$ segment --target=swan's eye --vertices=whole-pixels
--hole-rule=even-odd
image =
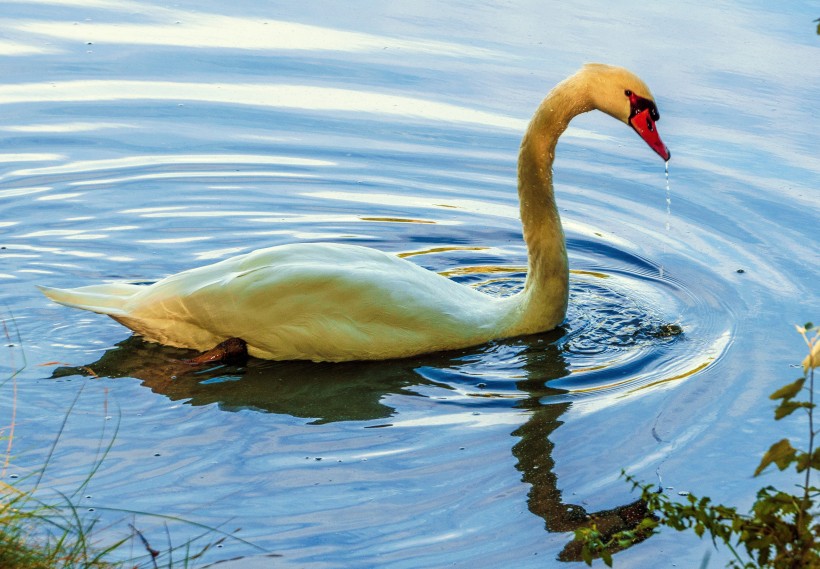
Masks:
[[[645,110],[649,110],[649,115],[653,121],[657,121],[660,117],[656,107],[653,101],[647,99],[637,95],[630,90],[625,90],[625,94],[629,97],[630,105],[631,109],[630,114],[630,118]]]

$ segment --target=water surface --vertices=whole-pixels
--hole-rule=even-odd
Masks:
[[[5,377],[18,367],[14,461],[6,476],[21,476],[41,466],[70,406],[78,395],[45,477],[48,487],[72,495],[89,473],[100,444],[119,424],[114,446],[78,501],[89,516],[103,516],[99,539],[113,541],[133,522],[157,545],[165,540],[164,518],[106,510],[139,510],[239,532],[203,557],[203,564],[245,556],[241,565],[288,567],[541,567],[556,564],[583,512],[615,515],[635,499],[618,476],[623,467],[643,479],[746,506],[761,484],[783,480],[774,474],[751,480],[758,458],[775,438],[804,436],[800,423],[773,424],[767,395],[796,374],[802,346],[791,326],[817,317],[818,123],[818,49],[809,2],[776,9],[759,2],[713,4],[575,3],[358,3],[357,8],[261,2],[179,2],[43,1],[4,4],[0,98],[0,302],[9,345],[1,365]],[[663,164],[630,130],[600,114],[579,117],[559,144],[554,179],[572,267],[570,309],[564,327],[551,333],[399,361],[339,365],[257,361],[190,372],[174,362],[189,353],[143,342],[108,318],[53,305],[37,292],[35,284],[70,287],[110,280],[144,282],[260,247],[293,242],[332,241],[377,247],[495,295],[514,294],[524,283],[526,264],[514,184],[517,148],[528,118],[548,89],[588,60],[629,66],[652,86],[662,117],[658,128],[672,151],[668,195]],[[709,544],[666,532],[617,556],[621,566],[642,566],[662,554],[682,566],[698,566]],[[202,532],[199,527],[173,522],[169,527],[175,544]],[[0,411],[10,424],[9,395]]]

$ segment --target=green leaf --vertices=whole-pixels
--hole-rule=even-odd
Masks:
[[[809,467],[810,463],[810,456],[806,453],[800,453],[796,458],[796,471],[799,473],[803,472]]]
[[[637,528],[640,531],[653,530],[658,527],[658,523],[655,519],[646,517],[639,524]]]
[[[762,471],[772,463],[776,464],[780,470],[784,470],[795,458],[796,449],[794,449],[788,439],[782,439],[771,446],[769,450],[765,453],[759,465],[755,471],[754,476],[758,476]]]
[[[809,408],[810,404],[806,403],[789,401],[790,400],[785,400],[775,409],[775,419],[779,420],[788,416],[798,409],[803,408]]]
[[[582,559],[588,566],[592,566],[593,557],[592,553],[589,547],[585,544],[582,549],[581,553]]]
[[[781,399],[790,399],[796,396],[801,390],[805,382],[805,378],[801,378],[779,389],[770,395],[770,399],[774,400]]]
[[[813,451],[810,463],[811,468],[818,470],[820,470],[820,447]]]

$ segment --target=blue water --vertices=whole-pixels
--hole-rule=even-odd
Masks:
[[[44,477],[43,500],[70,494],[85,515],[102,517],[95,535],[104,544],[128,534],[131,522],[158,548],[167,542],[165,523],[175,545],[202,534],[201,524],[238,535],[210,549],[197,563],[239,558],[234,567],[282,567],[550,567],[571,537],[571,512],[612,510],[636,499],[618,476],[622,468],[646,480],[746,507],[762,484],[790,481],[777,473],[750,478],[762,452],[782,436],[805,437],[800,422],[773,423],[768,393],[798,375],[803,346],[791,325],[818,319],[818,88],[816,7],[805,1],[774,7],[765,2],[695,3],[420,2],[404,3],[135,2],[48,0],[4,3],[0,41],[0,316],[7,332],[0,372],[11,379],[0,386],[0,425],[11,425],[12,401],[17,404],[12,459],[3,476],[21,479],[40,468],[68,415]],[[333,365],[258,361],[191,372],[174,362],[189,353],[143,342],[106,317],[55,306],[34,285],[74,287],[113,279],[143,282],[260,247],[300,241],[352,242],[393,252],[491,294],[508,295],[523,286],[526,265],[515,192],[517,147],[529,116],[549,89],[588,60],[624,65],[641,75],[654,91],[662,118],[657,127],[672,153],[668,185],[662,163],[631,131],[600,113],[580,116],[559,143],[554,178],[573,271],[568,321],[556,332],[403,361]],[[664,532],[616,556],[616,566],[698,566],[711,545],[692,536]],[[94,465],[101,441],[112,437],[115,444],[86,488],[76,492]],[[139,543],[119,555],[141,555]]]

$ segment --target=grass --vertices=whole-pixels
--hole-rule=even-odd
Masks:
[[[125,539],[106,548],[97,548],[89,539],[96,521],[85,521],[69,502],[66,509],[38,503],[32,494],[21,492],[7,485],[2,488],[4,496],[0,521],[0,567],[11,569],[96,568],[102,569],[120,566],[106,561],[106,556],[123,544]],[[48,537],[34,536],[35,532],[39,534],[42,527],[49,527]]]
[[[40,470],[32,489],[25,491],[5,482],[0,482],[0,566],[4,569],[52,569],[56,567],[73,568],[114,568],[115,564],[103,560],[114,549],[122,545],[123,541],[106,548],[95,548],[89,540],[97,520],[85,520],[68,496],[63,496],[63,504],[54,505],[43,502],[37,496],[50,459],[54,452],[67,419],[80,393],[66,414],[58,435],[54,440],[44,466]],[[13,329],[16,342],[12,340],[12,332],[4,319],[2,326],[10,356],[10,369],[14,370],[0,385],[1,390],[11,389],[11,418],[8,426],[0,430],[0,441],[6,442],[0,478],[5,479],[10,465],[15,436],[17,401],[17,378],[26,367],[25,355],[13,348],[20,343],[19,330]],[[99,456],[94,468],[78,490],[85,488],[102,462]],[[22,360],[18,365],[14,358],[18,352]],[[110,443],[102,456],[111,448]]]
[[[150,569],[192,567],[207,551],[228,539],[236,540],[253,547],[257,547],[238,537],[215,528],[169,516],[112,508],[96,508],[96,510],[120,513],[133,520],[121,534],[126,536],[112,542],[104,542],[96,536],[100,520],[99,513],[91,517],[74,502],[101,468],[116,440],[120,421],[109,435],[103,422],[96,453],[87,476],[70,495],[57,492],[57,498],[41,499],[46,472],[65,429],[69,417],[83,392],[81,388],[70,405],[56,434],[42,466],[35,474],[12,484],[0,481],[0,569],[112,569],[145,567]],[[4,447],[0,479],[5,479],[10,465],[15,436],[18,376],[27,366],[23,350],[15,349],[23,344],[11,318],[12,330],[3,319],[2,328],[9,350],[10,374],[0,384],[0,391],[11,391],[11,417],[8,426],[0,429],[0,448]],[[155,548],[135,525],[138,515],[161,520],[165,525],[165,542],[161,549]],[[199,534],[180,545],[173,546],[168,523],[181,523],[201,530]],[[131,544],[132,555],[122,555],[122,549]],[[202,546],[194,545],[208,538],[215,539]],[[30,488],[22,490],[23,482],[31,482]],[[109,526],[104,533],[110,537]],[[21,362],[14,361],[18,353]]]

